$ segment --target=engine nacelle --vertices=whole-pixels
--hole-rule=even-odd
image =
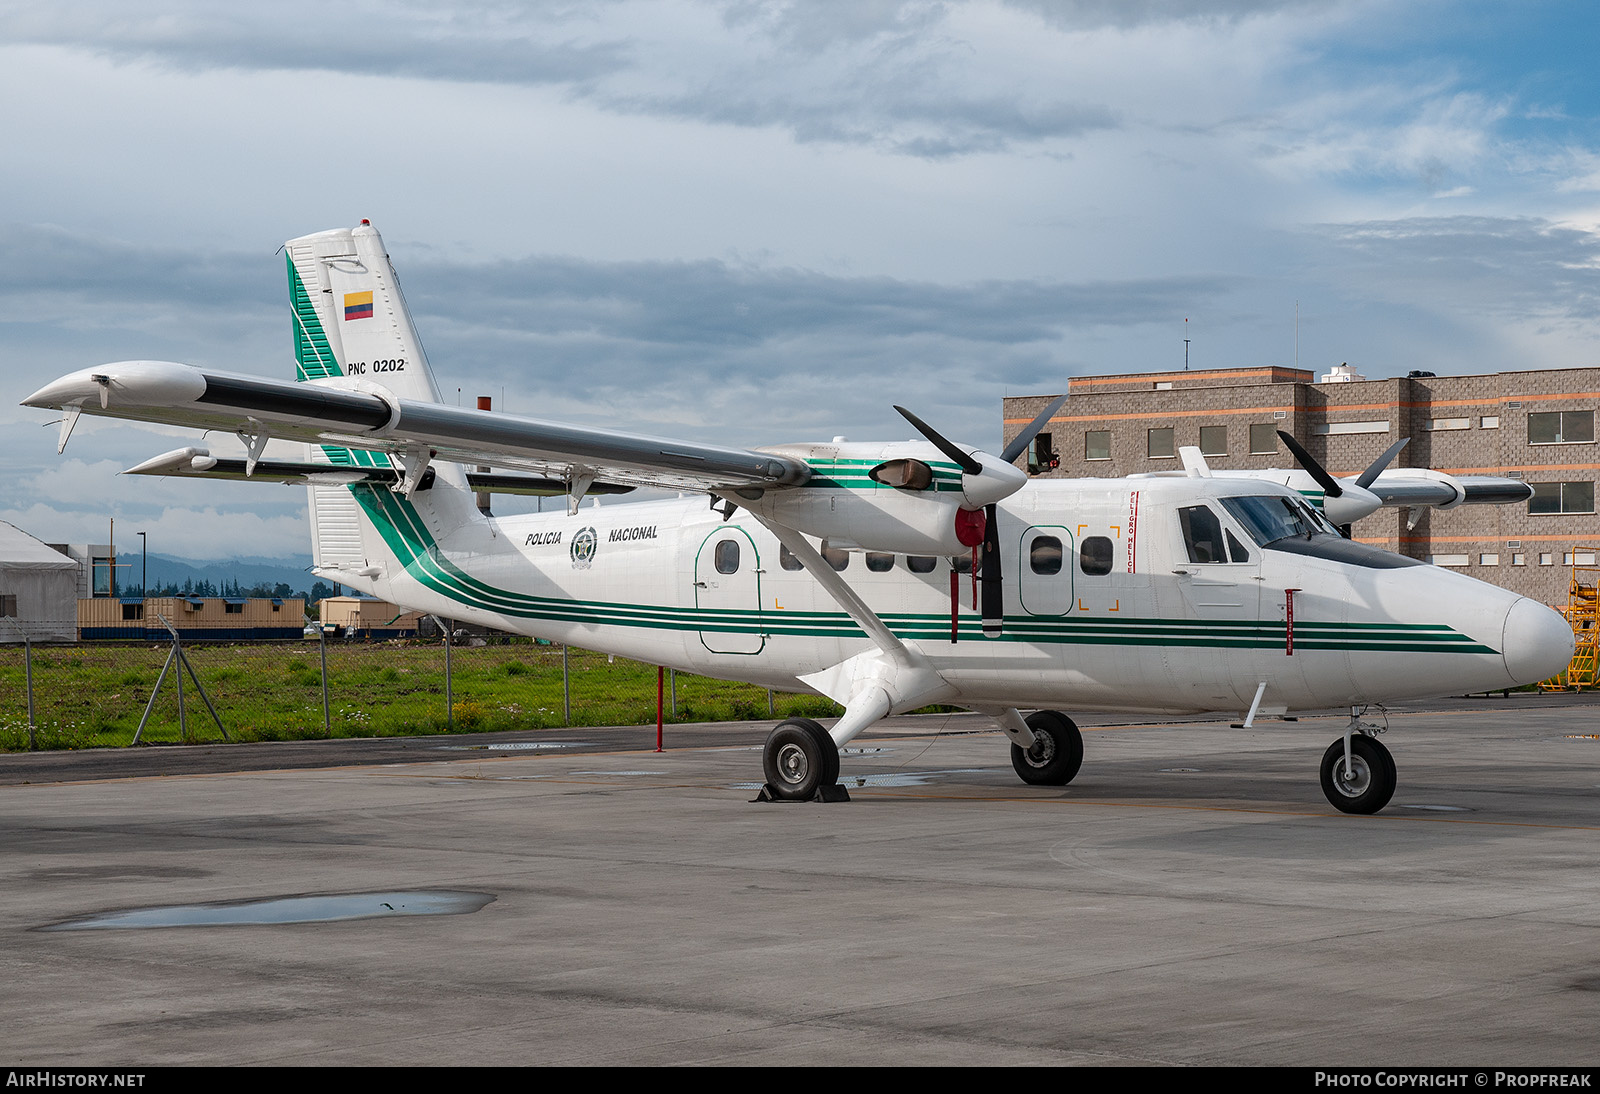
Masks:
[[[966,474],[933,446],[922,442],[840,444],[796,445],[762,450],[804,460],[813,472],[810,480],[800,487],[736,490],[726,496],[735,503],[775,522],[829,542],[831,547],[926,556],[968,554],[972,548],[960,540],[957,512],[979,510],[1012,494],[1027,481],[1024,473],[986,453],[973,453],[983,470],[977,475]],[[975,519],[969,515],[961,521],[969,527]]]

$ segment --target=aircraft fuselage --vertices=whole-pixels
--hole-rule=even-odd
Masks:
[[[960,694],[951,701],[1021,707],[1175,712],[1238,711],[1250,706],[1263,680],[1262,710],[1318,708],[1510,687],[1538,679],[1570,636],[1559,616],[1513,593],[1452,572],[1319,533],[1263,547],[1221,501],[1223,496],[1294,497],[1283,487],[1218,479],[1035,480],[998,506],[1004,580],[1005,630],[991,639],[981,632],[971,573],[955,573],[958,606],[952,642],[952,559],[847,551],[843,576],[898,637],[921,652]],[[430,510],[425,490],[409,503],[381,489],[354,488],[390,555],[373,545],[364,563],[322,573],[408,607],[717,677],[801,691],[800,677],[836,665],[872,643],[754,516],[739,510],[727,521],[698,497],[456,522]],[[1214,517],[1218,547],[1193,543]]]

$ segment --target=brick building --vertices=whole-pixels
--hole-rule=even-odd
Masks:
[[[1451,474],[1521,477],[1535,487],[1535,498],[1521,504],[1460,506],[1454,509],[1383,509],[1353,526],[1353,538],[1453,568],[1557,606],[1566,604],[1571,563],[1593,564],[1600,538],[1594,503],[1600,452],[1596,447],[1595,412],[1600,402],[1600,368],[1528,371],[1449,377],[1422,376],[1368,381],[1340,368],[1317,383],[1311,371],[1265,367],[1070,378],[1070,398],[1042,433],[1027,457],[1030,474],[1117,477],[1134,473],[1181,469],[1177,448],[1198,445],[1214,471],[1295,467],[1294,460],[1275,435],[1278,428],[1293,436],[1336,477],[1359,474],[1399,437],[1412,438],[1391,467],[1429,468]],[[1054,396],[1006,397],[1002,408],[1007,442]],[[1047,468],[1052,452],[1060,467]]]

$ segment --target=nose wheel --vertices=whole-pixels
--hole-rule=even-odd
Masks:
[[[1335,808],[1350,814],[1373,814],[1382,809],[1391,799],[1397,784],[1396,767],[1389,750],[1375,738],[1360,733],[1351,735],[1349,764],[1347,769],[1344,739],[1336,740],[1323,755],[1321,763],[1321,783],[1326,797]]]
[[[765,792],[773,799],[784,801],[811,801],[819,796],[832,801],[832,790],[837,787],[840,761],[838,749],[830,734],[817,722],[804,718],[793,718],[780,723],[768,737],[763,750],[764,773],[766,778]]]

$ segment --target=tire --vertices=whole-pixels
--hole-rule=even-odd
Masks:
[[[1014,769],[1023,782],[1033,785],[1065,786],[1076,776],[1082,764],[1083,748],[1081,733],[1071,719],[1057,711],[1039,710],[1024,719],[1037,740],[1029,750],[1012,744],[1011,757]]]
[[[1351,737],[1352,779],[1345,776],[1343,739],[1337,740],[1325,751],[1321,764],[1321,783],[1325,796],[1334,807],[1345,813],[1369,815],[1379,812],[1390,801],[1397,784],[1397,770],[1389,750],[1377,740],[1361,733]]]
[[[768,737],[763,750],[763,760],[766,783],[775,797],[793,801],[811,801],[821,786],[838,784],[839,756],[837,747],[826,730],[812,719],[796,718],[780,723]]]

